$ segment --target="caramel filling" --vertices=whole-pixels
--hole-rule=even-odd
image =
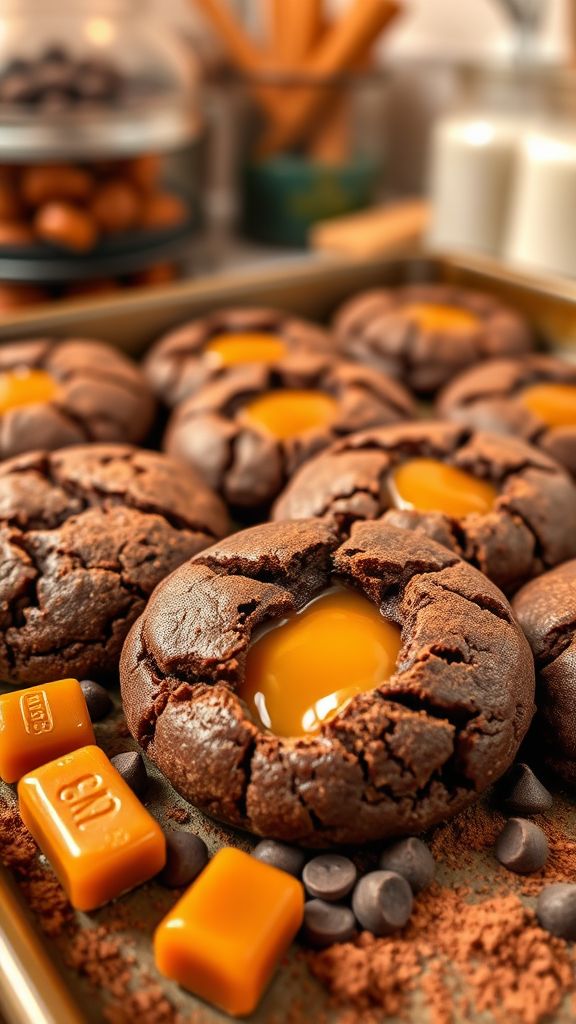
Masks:
[[[211,338],[205,347],[205,352],[210,353],[219,366],[231,366],[251,363],[274,364],[285,354],[286,348],[284,341],[280,338],[268,333],[267,332],[236,332],[219,334]]]
[[[252,646],[247,657],[245,679],[239,694],[249,707],[256,723],[280,736],[291,737],[317,733],[322,724],[337,715],[355,695],[377,688],[394,674],[400,643],[400,629],[385,619],[371,602],[355,592],[342,589],[325,593],[305,607],[298,615],[264,633]]]
[[[462,308],[448,305],[416,302],[402,307],[402,313],[424,330],[431,331],[457,332],[471,329],[478,325],[478,318],[472,313]]]
[[[552,427],[571,426],[576,425],[576,386],[572,385],[556,383],[541,383],[526,388],[519,397],[522,404],[548,426]]]
[[[328,425],[336,418],[338,403],[334,398],[320,391],[314,390],[279,390],[264,394],[253,400],[243,409],[243,418],[251,425],[263,429],[279,439],[288,439]]]
[[[17,370],[8,371],[0,373],[0,414],[4,413],[13,408],[50,401],[55,397],[57,390],[57,385],[53,377],[43,370],[22,368]]]
[[[484,514],[490,511],[498,493],[491,483],[477,478],[467,472],[438,460],[427,458],[415,458],[404,463],[397,467],[392,474],[391,489],[397,507],[413,509],[424,512],[440,512],[455,518],[460,518],[472,513]]]

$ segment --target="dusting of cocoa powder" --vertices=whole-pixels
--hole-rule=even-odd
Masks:
[[[403,1014],[423,1003],[429,1024],[448,1024],[483,1013],[499,1024],[537,1024],[558,1011],[565,997],[576,989],[573,946],[538,927],[533,908],[522,901],[525,896],[531,901],[547,883],[576,880],[576,841],[572,837],[562,807],[555,807],[554,814],[537,818],[547,834],[551,852],[545,868],[531,876],[514,875],[497,863],[492,850],[506,819],[488,804],[478,803],[435,829],[428,842],[438,864],[440,879],[456,870],[464,880],[461,885],[435,883],[417,898],[409,926],[399,935],[379,939],[363,933],[356,941],[307,955],[309,969],[342,1008],[354,1009],[357,1022]]]
[[[438,880],[417,898],[410,924],[400,935],[380,939],[363,932],[356,940],[321,952],[299,954],[338,1008],[338,1024],[380,1024],[384,1018],[408,1015],[427,1024],[451,1024],[480,1015],[499,1024],[536,1024],[558,1013],[565,996],[576,991],[573,948],[539,928],[531,905],[545,883],[576,879],[576,841],[571,836],[570,811],[555,805],[554,814],[537,819],[548,835],[551,855],[543,871],[527,877],[510,874],[495,861],[493,845],[506,819],[487,804],[480,803],[435,829],[428,841],[438,864]],[[138,924],[131,920],[130,901],[120,901],[104,915],[106,921],[81,927],[63,892],[20,819],[14,803],[0,803],[0,846],[2,862],[10,869],[45,933],[54,939],[65,964],[100,993],[106,1024],[169,1024],[184,1024],[159,983],[139,963],[126,937],[138,933]],[[293,980],[298,987],[282,1014],[282,1024],[297,1024],[309,1021],[305,979],[298,970]],[[205,1021],[203,1010],[186,1015],[186,1024]],[[324,1020],[322,1008],[313,1011],[315,1024]],[[178,822],[181,814],[167,814]],[[152,892],[147,901],[160,898]]]
[[[44,933],[52,939],[72,929],[74,924],[74,913],[52,871],[42,865],[38,858],[36,844],[23,824],[15,805],[0,803],[0,858],[3,865],[11,871],[24,896],[25,901],[37,917]]]
[[[533,912],[515,894],[469,904],[462,891],[435,885],[417,900],[411,923],[400,936],[376,938],[363,932],[356,941],[308,955],[310,969],[339,1003],[353,1005],[364,1021],[366,1013],[376,1008],[387,1017],[406,1011],[417,988],[424,994],[432,1024],[450,1024],[456,1017],[457,1005],[451,991],[461,992],[459,1012],[464,1014],[488,1012],[498,1024],[536,1024],[558,1009],[565,995],[574,989],[574,971],[567,943],[550,935],[538,926]]]
[[[459,869],[473,862],[473,854],[493,849],[496,839],[503,828],[506,820],[504,816],[483,803],[477,803],[466,809],[454,818],[436,827],[430,841],[430,849],[435,859],[444,863],[453,868]]]
[[[190,812],[181,806],[172,806],[167,810],[166,817],[174,821],[179,824],[185,824],[189,822],[191,817]]]
[[[123,1024],[137,1015],[139,1024],[179,1024],[180,1018],[157,984],[141,971],[136,971],[136,959],[119,937],[114,936],[114,924],[80,927],[75,914],[51,869],[39,857],[36,845],[21,820],[15,804],[0,800],[0,860],[11,872],[25,900],[37,918],[43,932],[56,943],[64,964],[86,980],[92,988],[105,995],[104,1017],[113,1024]],[[137,986],[138,992],[131,991]]]

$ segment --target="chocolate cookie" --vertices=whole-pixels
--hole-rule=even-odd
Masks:
[[[576,487],[562,468],[538,450],[514,438],[474,431],[452,424],[420,422],[367,431],[345,438],[300,469],[276,504],[272,517],[278,520],[319,516],[336,523],[343,532],[357,519],[383,519],[398,526],[420,530],[472,562],[504,590],[511,592],[524,582],[576,554]],[[465,515],[436,512],[438,506],[429,502],[427,511],[420,505],[402,500],[394,486],[395,473],[410,462],[418,469],[422,460],[443,463],[473,477],[493,495],[482,510]]]
[[[543,760],[553,772],[571,785],[576,785],[576,559],[559,566],[523,587],[514,598],[513,605],[515,613],[531,645],[537,668],[537,715],[534,723],[533,742],[534,754]]]
[[[0,677],[8,683],[24,685],[70,676],[103,680],[115,676],[123,640],[154,587],[174,568],[227,532],[229,525],[222,503],[192,472],[160,454],[119,445],[74,446],[54,453],[34,452],[11,459],[0,466],[0,543],[3,570],[0,582]]]
[[[72,339],[60,342],[52,339],[37,339],[3,344],[0,350],[0,459],[37,449],[50,450],[87,441],[133,443],[143,440],[149,432],[154,418],[155,402],[142,372],[124,355],[105,343],[87,339]]]
[[[534,340],[527,324],[520,314],[505,305],[496,297],[450,285],[430,284],[376,289],[361,294],[346,302],[337,312],[334,322],[336,338],[345,355],[377,368],[402,380],[418,394],[431,395],[458,373],[482,359],[500,356],[523,354],[534,347]]]
[[[534,669],[529,648],[502,593],[475,569],[429,538],[382,523],[356,523],[349,540],[341,544],[334,530],[317,519],[300,522],[265,524],[238,533],[178,569],[157,588],[126,640],[121,659],[121,687],[126,719],[133,735],[181,794],[211,815],[258,834],[317,847],[417,833],[468,804],[508,768],[533,715]],[[337,583],[353,589],[401,630],[400,650],[387,683],[354,697],[313,735],[285,738],[257,726],[237,692],[243,684],[250,647],[264,626],[281,623]]]
[[[301,464],[338,437],[374,424],[391,423],[414,416],[414,401],[401,385],[371,368],[338,361],[329,356],[309,352],[298,360],[298,365],[273,367],[253,364],[230,368],[174,409],[164,439],[164,450],[194,466],[209,484],[232,506],[239,510],[266,508]],[[270,397],[298,401],[303,397],[320,406],[317,424],[309,422],[306,429],[282,437],[250,415],[256,401],[268,401]],[[289,414],[298,420],[298,412]]]
[[[552,356],[534,354],[515,360],[494,360],[465,372],[449,384],[439,397],[437,408],[441,416],[473,428],[519,436],[545,451],[576,476],[576,365]]]
[[[335,343],[328,333],[316,325],[280,310],[265,308],[231,308],[217,311],[187,323],[163,336],[150,351],[144,363],[144,370],[155,393],[170,407],[181,402],[218,375],[226,365],[246,363],[251,355],[257,363],[259,355],[267,365],[284,367],[299,366],[300,358],[310,352],[333,352]]]

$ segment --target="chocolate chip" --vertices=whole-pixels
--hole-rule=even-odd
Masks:
[[[105,717],[112,709],[113,703],[107,690],[95,681],[86,679],[79,682],[85,699],[90,717],[92,721],[98,721]]]
[[[353,862],[348,858],[338,854],[323,854],[313,858],[305,865],[302,875],[303,882],[308,893],[314,897],[331,902],[340,900],[352,890],[357,878],[357,870]]]
[[[541,828],[533,822],[520,818],[510,818],[496,841],[495,850],[496,857],[504,867],[517,873],[526,874],[539,870],[546,862],[549,850],[547,838]]]
[[[141,754],[135,751],[128,751],[119,754],[111,758],[111,762],[127,784],[139,798],[145,793],[148,783],[148,777],[145,765]]]
[[[354,891],[352,899],[352,910],[363,928],[378,936],[386,936],[404,927],[409,919],[413,904],[412,890],[404,877],[392,871],[374,871],[361,878]]]
[[[166,842],[166,864],[157,878],[163,885],[173,888],[189,885],[200,873],[207,864],[209,857],[206,845],[201,838],[190,832],[183,830],[166,830],[165,834]]]
[[[351,939],[356,931],[356,923],[354,915],[349,907],[324,901],[319,899],[313,899],[305,904],[302,935],[307,944],[316,948],[323,948],[339,942],[345,942]]]
[[[518,763],[511,768],[500,782],[497,792],[498,799],[503,809],[510,813],[520,815],[528,815],[546,812],[551,809],[553,802],[553,797],[546,787],[542,784],[528,765],[524,763]]]
[[[568,883],[557,883],[545,887],[539,895],[536,907],[537,918],[541,926],[554,935],[569,940],[576,940],[576,885]]]
[[[435,869],[435,863],[429,849],[423,841],[415,837],[410,837],[396,842],[383,851],[379,861],[379,866],[382,870],[395,872],[407,880],[413,892],[417,893],[429,885],[434,877]]]
[[[301,877],[306,858],[304,852],[298,848],[272,839],[264,839],[252,850],[252,855],[261,861],[292,875],[297,878]]]

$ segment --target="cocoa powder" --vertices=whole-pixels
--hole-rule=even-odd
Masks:
[[[538,926],[533,912],[515,894],[469,904],[461,891],[435,885],[417,901],[411,923],[401,936],[380,939],[364,933],[354,942],[332,947],[320,953],[310,954],[308,960],[312,973],[342,1005],[351,1005],[362,1015],[377,1008],[383,1016],[395,1016],[408,1009],[412,997],[419,987],[435,1024],[450,1024],[455,1019],[458,1001],[466,1014],[488,1012],[498,1024],[535,1024],[557,1010],[566,994],[574,989],[573,963],[567,943],[550,935]],[[457,1000],[452,994],[453,990],[460,993]]]
[[[43,932],[55,943],[65,966],[74,971],[103,996],[105,1019],[112,1024],[131,1024],[136,1015],[140,1024],[180,1024],[179,1016],[156,982],[138,968],[136,958],[114,932],[114,920],[106,925],[80,927],[74,911],[51,869],[39,857],[36,845],[21,820],[15,804],[0,800],[0,860],[11,872],[25,900],[35,915]],[[118,924],[124,926],[123,914],[120,909]]]
[[[537,1024],[558,1010],[567,995],[576,990],[574,947],[539,928],[532,906],[524,904],[523,897],[534,898],[546,884],[557,881],[573,881],[576,877],[576,841],[571,837],[562,808],[537,819],[548,835],[551,857],[541,871],[528,877],[515,875],[500,866],[493,855],[494,843],[506,819],[487,804],[479,803],[434,830],[429,842],[442,876],[444,869],[469,876],[469,884],[451,885],[436,883],[417,898],[410,924],[400,935],[379,939],[364,933],[356,941],[307,955],[309,968],[346,1014],[347,1024],[352,1024],[351,1010],[358,1023],[406,1013],[416,1005],[425,1005],[429,1024],[447,1024],[483,1013],[499,1024]]]
[[[431,1024],[450,1024],[482,1014],[499,1024],[536,1024],[559,1010],[565,996],[576,991],[572,946],[539,928],[530,902],[546,883],[576,878],[576,840],[572,839],[568,817],[561,805],[551,815],[538,819],[550,842],[550,857],[543,871],[528,877],[515,876],[496,863],[492,850],[505,819],[488,805],[480,803],[435,829],[429,841],[439,868],[439,881],[418,897],[409,926],[400,934],[383,940],[364,933],[354,942],[303,955],[313,977],[322,984],[339,1009],[339,1024],[379,1024],[384,1018],[408,1015]],[[136,1016],[141,1024],[179,1024],[183,1021],[157,981],[140,968],[125,935],[138,930],[130,915],[129,901],[120,901],[105,923],[81,928],[55,876],[39,856],[34,842],[20,820],[15,804],[0,804],[0,845],[2,861],[12,872],[45,933],[54,939],[64,962],[100,994],[107,1024],[131,1024]],[[294,1023],[308,1021],[306,999],[300,1007],[296,994],[283,1019]],[[445,884],[455,871],[466,878],[466,884]],[[202,1011],[187,1020],[205,1020]],[[302,993],[307,984],[298,978]]]

